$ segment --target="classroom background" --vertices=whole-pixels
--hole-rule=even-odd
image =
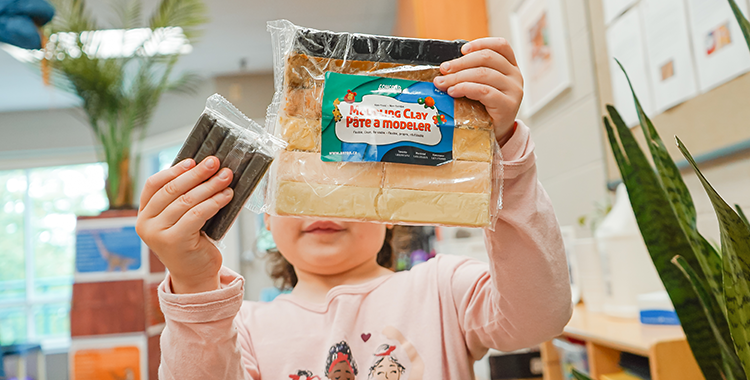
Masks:
[[[692,197],[698,230],[717,251],[723,251],[720,221],[701,180],[673,140],[676,134],[691,153],[704,176],[729,205],[750,208],[750,47],[728,0],[490,0],[272,1],[204,0],[199,36],[165,27],[158,53],[174,57],[173,73],[190,73],[185,90],[161,93],[141,138],[132,135],[141,157],[129,161],[136,196],[148,176],[170,165],[211,94],[219,93],[262,126],[274,92],[273,55],[265,22],[283,18],[302,26],[326,30],[450,40],[500,36],[512,44],[525,79],[525,96],[519,116],[530,128],[535,143],[539,178],[553,203],[565,239],[576,311],[564,334],[556,340],[515,353],[491,352],[475,365],[476,379],[571,379],[574,368],[596,379],[704,379],[702,362],[695,359],[669,296],[679,287],[662,282],[642,237],[645,214],[635,215],[602,118],[615,122],[607,105],[614,105],[644,151],[649,150],[631,91],[631,85],[673,160]],[[83,379],[100,370],[129,379],[154,379],[158,361],[158,338],[164,323],[154,292],[164,275],[164,267],[135,236],[133,210],[107,211],[113,201],[105,175],[114,173],[103,158],[105,150],[91,129],[80,98],[60,87],[61,79],[40,60],[45,53],[32,46],[20,47],[4,27],[27,15],[14,11],[22,1],[0,0],[0,177],[0,378]],[[267,274],[265,251],[276,245],[263,226],[263,217],[244,209],[221,243],[224,265],[245,276],[245,300],[268,301],[279,293]],[[486,261],[482,231],[465,228],[397,226],[394,230],[395,270],[406,270],[441,253],[467,255]],[[126,35],[156,36],[148,28],[136,27],[147,20],[136,17],[130,27],[118,29],[104,25],[128,11],[128,1],[110,0],[85,3],[101,24],[90,32],[101,58],[134,55],[133,48],[123,43]],[[158,0],[144,0],[142,15],[157,11]],[[72,12],[69,1],[58,1],[57,17]],[[43,42],[62,45],[67,35],[60,33]],[[736,0],[736,8],[747,16],[749,1]],[[625,184],[631,189],[643,178],[634,174]],[[668,221],[653,219],[654,230],[661,231]],[[646,210],[659,202],[635,204]],[[117,254],[112,251],[110,244],[121,244]],[[739,358],[750,369],[750,358]]]

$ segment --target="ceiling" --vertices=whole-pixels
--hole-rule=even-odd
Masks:
[[[192,52],[182,57],[176,71],[192,70],[207,78],[219,75],[235,74],[242,72],[268,72],[272,70],[271,40],[266,28],[266,21],[278,19],[287,19],[298,25],[320,29],[388,35],[392,33],[396,17],[396,0],[351,0],[345,1],[325,0],[321,1],[291,0],[254,1],[246,0],[206,0],[210,19],[200,40],[194,43]],[[36,68],[17,61],[0,48],[0,112],[63,108],[75,106],[79,101],[73,96],[53,88],[44,86]],[[95,17],[99,20],[112,20],[110,2],[124,0],[88,1]],[[155,8],[156,0],[144,0],[145,15]],[[240,65],[244,59],[245,67]]]

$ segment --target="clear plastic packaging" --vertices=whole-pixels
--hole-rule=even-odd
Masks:
[[[266,118],[266,128],[289,144],[272,166],[268,187],[269,214],[311,216],[400,224],[462,226],[493,228],[498,211],[502,206],[502,160],[489,116],[481,103],[465,98],[453,99],[433,87],[431,81],[439,74],[439,63],[460,57],[460,50],[465,41],[448,41],[402,38],[322,31],[299,27],[285,19],[268,23],[274,51],[275,93]],[[372,106],[367,96],[386,94],[396,91],[392,101],[380,95]]]
[[[224,235],[237,217],[239,213],[267,172],[272,161],[287,144],[244,115],[219,94],[214,94],[207,99],[205,108],[174,161],[173,165],[187,158],[192,158],[198,163],[210,155],[219,158],[221,169],[228,168],[233,171],[233,178],[229,187],[235,191],[231,202],[223,208],[203,226],[202,231],[213,240],[220,240]],[[248,209],[256,213],[264,211],[262,195],[263,191],[258,191],[260,198],[252,200],[247,204]]]

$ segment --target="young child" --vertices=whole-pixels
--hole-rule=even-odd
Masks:
[[[170,270],[159,290],[161,306],[167,321],[161,337],[162,360],[159,372],[161,379],[284,379],[289,378],[350,379],[379,378],[428,379],[472,379],[472,365],[491,348],[508,351],[532,346],[559,335],[572,312],[566,261],[559,229],[550,201],[536,178],[534,147],[528,128],[515,120],[523,94],[523,81],[510,45],[502,38],[483,38],[468,43],[461,48],[464,56],[442,64],[434,85],[454,97],[467,97],[482,102],[493,119],[496,135],[504,157],[504,206],[494,231],[484,232],[492,248],[489,265],[457,256],[441,255],[406,272],[395,273],[378,264],[378,254],[383,246],[387,225],[290,217],[266,216],[266,221],[280,252],[293,268],[296,285],[291,292],[269,303],[243,302],[243,278],[222,266],[220,251],[199,232],[203,224],[232,198],[230,169],[218,171],[219,161],[212,156],[197,165],[190,158],[149,178],[142,193],[136,231]],[[382,363],[397,367],[391,371],[374,371]],[[373,364],[373,359],[389,359]]]

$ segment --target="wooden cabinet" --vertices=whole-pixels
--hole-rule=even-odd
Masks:
[[[652,380],[705,380],[694,358],[691,353],[681,326],[642,325],[638,320],[616,318],[596,313],[588,313],[582,305],[578,305],[571,320],[564,330],[563,336],[585,341],[591,376],[596,380],[602,375],[621,371],[619,361],[622,351],[649,358]],[[545,380],[563,380],[560,359],[557,351],[552,342],[546,342],[541,347]]]

